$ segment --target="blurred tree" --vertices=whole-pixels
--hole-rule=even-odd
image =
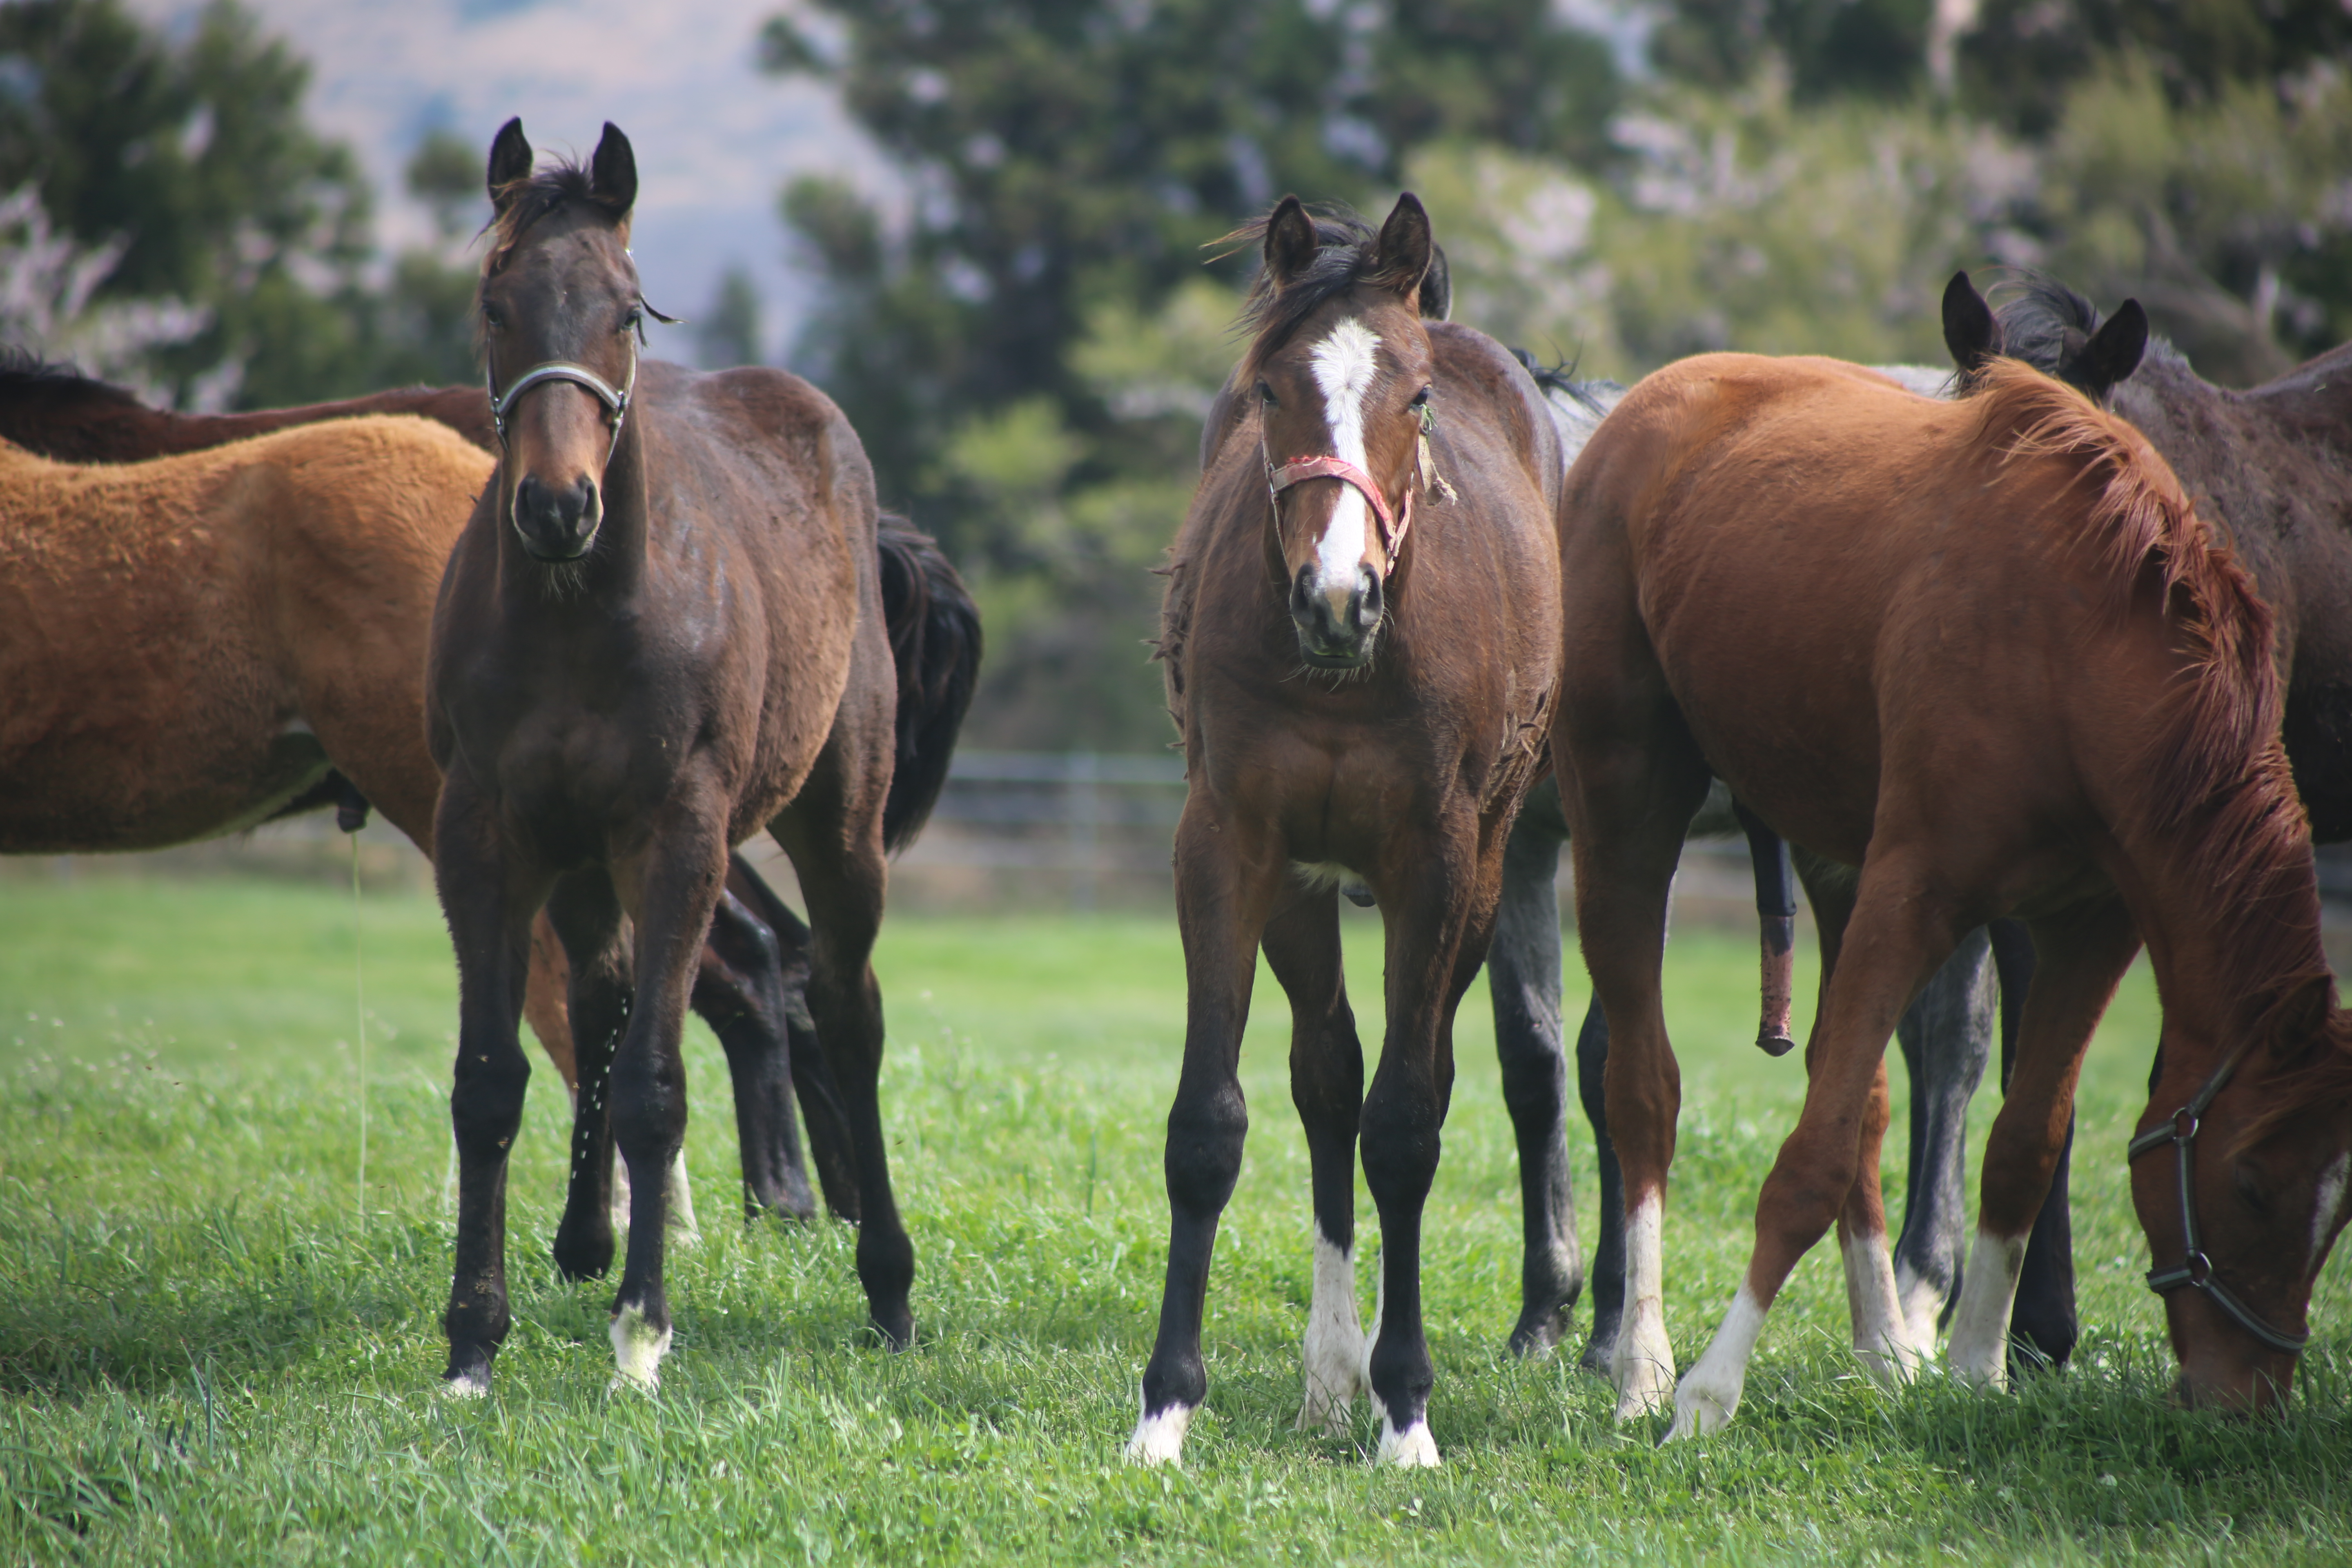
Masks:
[[[761,364],[760,330],[761,300],[757,288],[748,272],[740,266],[730,266],[720,277],[711,303],[693,328],[698,363],[706,370]]]
[[[435,127],[422,137],[404,171],[404,183],[411,195],[427,205],[444,239],[456,239],[466,229],[486,200],[484,185],[485,150],[446,127]]]
[[[184,46],[170,46],[113,0],[19,0],[0,9],[0,188],[31,184],[58,231],[88,247],[121,244],[120,257],[97,289],[98,300],[178,300],[208,311],[210,324],[187,341],[152,351],[158,378],[185,398],[205,377],[240,382],[247,400],[303,395],[334,384],[362,336],[345,300],[368,253],[369,191],[349,150],[313,135],[299,113],[309,68],[231,0],[214,0]]]
[[[1923,81],[1935,0],[1670,0],[1651,37],[1652,59],[1664,73],[1698,86],[1722,89],[1746,82],[1769,55],[1784,61],[1799,101],[1811,101],[1843,96],[1901,100]]]

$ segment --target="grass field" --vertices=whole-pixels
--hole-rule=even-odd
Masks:
[[[2327,1563],[2352,1561],[2352,1290],[2331,1267],[2293,1413],[2248,1426],[2166,1407],[2171,1367],[2120,1160],[2156,1030],[2145,970],[2129,981],[2085,1072],[2075,1194],[2086,1337],[2074,1371],[2002,1396],[1929,1380],[1896,1396],[1875,1392],[1852,1360],[1832,1249],[1816,1248],[1773,1313],[1736,1426],[1705,1444],[1654,1447],[1664,1424],[1617,1426],[1607,1390],[1563,1357],[1530,1366],[1499,1353],[1517,1294],[1517,1185],[1482,987],[1464,1008],[1460,1078],[1427,1232],[1438,1472],[1378,1473],[1362,1461],[1377,1427],[1361,1405],[1350,1441],[1293,1433],[1309,1270],[1306,1156],[1283,1078],[1287,1012],[1264,977],[1244,1067],[1256,1121],[1211,1286],[1210,1395],[1180,1471],[1136,1472],[1118,1462],[1153,1325],[1166,1236],[1160,1140],[1182,1028],[1181,968],[1172,923],[1139,917],[896,921],[877,959],[893,1029],[884,1101],[918,1261],[919,1348],[893,1358],[865,1334],[848,1230],[732,1224],[735,1158],[723,1058],[695,1025],[689,1151],[707,1239],[671,1263],[677,1342],[657,1395],[608,1393],[607,1284],[562,1285],[547,1261],[562,1172],[562,1094],[541,1066],[513,1165],[509,1237],[517,1321],[487,1402],[436,1399],[448,1262],[446,1085],[455,977],[429,900],[371,895],[360,918],[368,1026],[364,1205],[351,896],[305,886],[0,881],[0,1556],[36,1563],[1190,1561]],[[1667,989],[1687,1094],[1667,1236],[1669,1327],[1685,1362],[1701,1347],[1745,1263],[1755,1189],[1801,1097],[1801,1069],[1753,1050],[1753,954],[1743,942],[1696,931],[1675,941]],[[1357,1005],[1377,1038],[1377,926],[1349,925]],[[1900,1204],[1901,1106],[1887,1153],[1890,1204]]]

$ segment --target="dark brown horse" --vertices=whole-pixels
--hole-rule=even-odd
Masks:
[[[555,1247],[558,1265],[575,1276],[603,1273],[614,1246],[606,1198],[614,1142],[632,1175],[630,1232],[611,1332],[623,1379],[651,1384],[671,1333],[662,1275],[666,1172],[684,1135],[679,1031],[732,846],[764,826],[794,860],[814,929],[807,1003],[847,1108],[860,1192],[859,1268],[876,1325],[893,1346],[910,1342],[911,1249],[894,1205],[876,1091],[883,1037],[879,996],[868,962],[885,897],[884,812],[894,769],[897,678],[881,605],[872,474],[855,434],[831,402],[795,376],[760,369],[640,383],[636,342],[646,309],[626,245],[637,180],[629,142],[609,123],[588,167],[562,164],[536,175],[520,121],[509,121],[492,144],[488,173],[496,226],[478,296],[500,461],[452,555],[433,622],[427,734],[445,779],[436,826],[436,874],[460,967],[460,1037],[452,1107],[460,1165],[456,1269],[447,1317],[452,1391],[481,1392],[509,1322],[504,1276],[504,1173],[529,1069],[516,1039],[532,918],[544,904],[568,952],[580,1085],[571,1194]]]
[[[835,1213],[854,1221],[859,1210],[846,1120],[804,1005],[809,931],[740,856],[733,857],[698,975],[692,1004],[723,1044],[734,1079],[747,1200],[752,1208],[806,1216],[814,1207],[788,1100],[797,1090],[824,1197]],[[442,423],[487,452],[498,449],[487,395],[480,386],[401,389],[341,402],[240,414],[194,415],[151,408],[129,392],[16,351],[0,352],[0,437],[52,458],[75,463],[129,463],[221,446],[272,431],[357,415],[411,413]],[[884,608],[898,664],[899,756],[886,816],[886,836],[895,848],[911,840],[938,795],[972,689],[982,647],[977,612],[961,579],[929,537],[886,513],[878,534]],[[373,800],[430,855],[430,824],[438,782],[424,752],[421,640],[446,546],[464,519],[461,508],[448,517],[443,545],[421,560],[414,592],[366,601],[370,605],[406,605],[416,618],[415,644],[362,638],[357,646],[403,658],[391,679],[415,721],[392,733],[421,766],[387,770],[374,760],[317,755],[314,779],[277,809],[278,816],[338,804],[348,821]],[[569,978],[562,948],[543,917],[536,925],[525,1013],[570,1094],[577,1073],[563,995]],[[649,393],[688,374],[674,365],[649,361],[642,374]],[[690,1197],[682,1160],[672,1174],[673,1196],[691,1226]],[[434,791],[406,799],[399,780],[430,780]],[[346,635],[322,626],[319,635],[339,643]],[[348,782],[365,769],[367,793]]]
[[[1676,1436],[1712,1431],[1735,1411],[1765,1314],[1792,1266],[1835,1220],[1841,1232],[1859,1352],[1882,1378],[1904,1377],[1920,1358],[1895,1300],[1875,1172],[1887,1110],[1884,1045],[1909,999],[1969,928],[2011,912],[2027,920],[2038,955],[2012,1080],[1987,1151],[1977,1240],[1951,1331],[1954,1371],[1998,1384],[2021,1256],[2062,1144],[2083,1048],[2144,936],[2165,1005],[2162,1077],[2143,1123],[2170,1150],[2137,1159],[2133,1180],[2189,1400],[2246,1408],[2285,1396],[2312,1281],[2340,1226],[2352,1114],[2352,1021],[2333,1006],[2306,827],[2276,732],[2281,703],[2269,611],[2143,437],[2061,384],[2013,361],[1990,365],[1969,399],[1938,405],[1837,362],[1709,354],[1669,367],[1635,387],[1571,470],[1560,512],[1566,663],[1555,738],[1573,833],[1581,942],[1612,1028],[1608,1094],[1636,1244],[1619,1367],[1622,1413],[1650,1408],[1672,1384],[1656,1248],[1679,1090],[1659,1007],[1658,940],[1682,826],[1714,772],[1789,840],[1857,873],[1809,880],[1825,953],[1806,1106],[1759,1197],[1756,1252],[1718,1335],[1675,1393]],[[1818,611],[1793,620],[1769,608],[1795,596]]]
[[[1550,509],[1562,475],[1552,422],[1528,374],[1491,339],[1423,317],[1419,295],[1434,255],[1427,216],[1408,194],[1375,235],[1347,216],[1314,221],[1293,197],[1245,235],[1264,237],[1265,268],[1248,310],[1256,335],[1233,384],[1251,393],[1225,429],[1176,544],[1160,642],[1191,784],[1173,853],[1189,990],[1185,1056],[1165,1153],[1172,1222],[1165,1296],[1129,1458],[1171,1462],[1206,1390],[1200,1336],[1213,1235],[1238,1173],[1247,1121],[1235,1068],[1260,944],[1293,1005],[1292,1090],[1308,1136],[1317,1233],[1301,1426],[1337,1424],[1367,1385],[1384,1417],[1380,1458],[1411,1466],[1438,1462],[1425,1412],[1434,1376],[1421,1321],[1418,1235],[1454,1072],[1451,1031],[1455,1007],[1486,953],[1510,823],[1542,763],[1557,651]],[[1386,1037],[1369,1095],[1340,968],[1336,889],[1360,882],[1376,897],[1387,930]],[[1381,1311],[1369,1344],[1358,1321],[1352,1253],[1354,1149],[1360,1131],[1365,1174],[1381,1219]]]

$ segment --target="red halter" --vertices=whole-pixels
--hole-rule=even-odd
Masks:
[[[1391,568],[1412,519],[1412,489],[1409,483],[1401,510],[1393,510],[1370,476],[1360,467],[1335,456],[1317,456],[1294,458],[1278,468],[1268,462],[1267,472],[1270,497],[1274,498],[1279,518],[1278,497],[1282,491],[1304,480],[1321,478],[1335,479],[1360,490],[1379,521],[1384,550]]]

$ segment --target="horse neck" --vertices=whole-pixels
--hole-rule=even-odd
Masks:
[[[2296,984],[2327,973],[2317,887],[2307,827],[2284,775],[2284,756],[2265,757],[2223,804],[2205,816],[2197,828],[2147,823],[2122,837],[2130,868],[2118,882],[2148,950],[2164,1009],[2163,1047],[2170,1054],[2178,1042],[2192,1061],[2205,1061],[2249,1038],[2270,1006]]]

